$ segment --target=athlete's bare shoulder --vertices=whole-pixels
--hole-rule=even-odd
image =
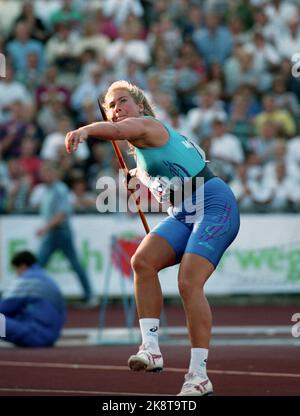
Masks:
[[[143,123],[145,130],[145,137],[141,140],[135,140],[132,144],[137,147],[159,147],[165,144],[169,140],[169,135],[168,131],[165,127],[160,121],[153,117],[142,117],[138,120]]]

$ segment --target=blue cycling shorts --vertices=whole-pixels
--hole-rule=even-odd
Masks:
[[[200,187],[189,197],[190,201],[184,201],[180,206],[172,207],[168,210],[169,216],[157,225],[151,232],[160,236],[166,240],[174,250],[176,254],[176,263],[180,262],[184,253],[193,253],[205,257],[216,267],[225,251],[235,238],[239,230],[240,222],[240,218],[239,211],[236,199],[229,186],[221,178],[215,177],[206,182]]]

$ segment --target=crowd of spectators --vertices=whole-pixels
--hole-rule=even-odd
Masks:
[[[81,145],[75,154],[66,154],[64,147],[64,134],[71,129],[100,119],[97,98],[103,94],[110,83],[118,79],[125,79],[143,88],[154,106],[158,119],[168,123],[199,144],[205,151],[212,169],[230,184],[243,212],[297,212],[300,208],[300,80],[292,74],[292,56],[300,51],[300,2],[295,0],[34,0],[0,0],[0,52],[6,57],[6,76],[0,79],[0,213],[21,213],[34,211],[43,193],[40,172],[45,160],[55,160],[59,162],[62,180],[68,185],[73,206],[76,212],[96,212],[97,179],[102,176],[117,176],[118,171],[111,145],[103,141],[91,140]],[[130,167],[133,163],[123,144],[122,149]]]

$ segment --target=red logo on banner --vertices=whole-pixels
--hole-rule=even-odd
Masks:
[[[118,238],[114,238],[112,246],[112,260],[113,264],[118,270],[122,272],[123,276],[126,278],[130,278],[132,275],[132,271],[130,263],[131,258],[134,254],[143,238],[144,237],[138,237],[134,239]]]

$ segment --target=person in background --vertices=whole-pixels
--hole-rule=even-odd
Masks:
[[[85,306],[93,307],[97,305],[97,300],[92,291],[88,277],[86,272],[80,263],[75,247],[73,234],[70,224],[70,217],[72,209],[70,199],[70,192],[65,183],[60,180],[59,175],[59,169],[56,162],[45,162],[41,170],[41,178],[46,187],[43,197],[41,198],[40,211],[44,223],[36,232],[37,236],[42,238],[38,256],[38,262],[42,267],[46,266],[54,252],[61,250],[68,260],[78,277],[84,293],[83,301]]]
[[[0,304],[0,313],[4,315],[5,319],[5,337],[2,339],[21,347],[49,347],[53,346],[59,337],[65,321],[66,313],[64,298],[56,282],[37,264],[37,260],[34,254],[29,251],[20,251],[13,256],[11,263],[18,276],[9,289],[4,292]]]

